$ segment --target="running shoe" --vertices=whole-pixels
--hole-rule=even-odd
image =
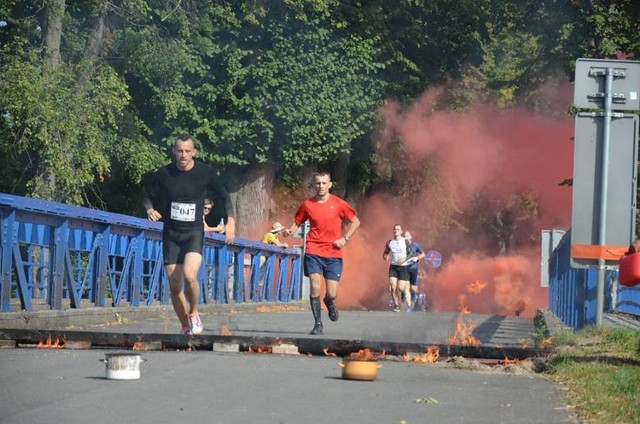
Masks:
[[[312,335],[322,335],[323,333],[323,324],[321,323],[315,323],[314,327],[309,334]]]
[[[182,326],[180,332],[181,335],[191,335],[191,328],[188,326]]]
[[[190,315],[191,333],[195,335],[200,334],[203,330],[203,325],[200,318],[199,314],[196,313],[195,315]]]
[[[394,305],[393,309],[391,310],[394,312],[400,312],[400,309],[398,305]]]
[[[324,301],[326,308],[327,306],[328,315],[331,321],[336,322],[339,318],[339,314],[337,309],[334,303],[333,302],[329,303],[327,303],[327,299],[325,297]]]

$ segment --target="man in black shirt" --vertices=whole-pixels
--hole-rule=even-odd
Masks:
[[[215,194],[223,200],[228,218],[225,227],[225,241],[231,243],[235,235],[235,222],[232,202],[228,192],[211,166],[195,160],[196,150],[192,138],[187,133],[178,136],[172,151],[175,158],[175,162],[161,168],[152,175],[146,187],[146,195],[142,202],[150,221],[163,221],[163,252],[165,269],[169,279],[173,307],[182,325],[181,334],[189,335],[202,333],[203,327],[197,308],[199,293],[197,274],[201,264],[204,239],[204,229],[202,221],[204,200],[209,192]],[[183,292],[183,278],[186,288]]]

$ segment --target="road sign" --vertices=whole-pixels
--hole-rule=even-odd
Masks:
[[[584,59],[577,59],[576,64],[574,94],[574,105],[579,108],[594,108],[603,109],[605,98],[605,75],[608,69],[612,70],[613,76],[612,110],[627,111],[635,111],[640,109],[640,61],[614,60]]]
[[[438,251],[434,250],[429,250],[425,255],[424,260],[427,264],[433,268],[437,268],[441,266],[442,261],[442,257],[440,253]]]
[[[600,185],[602,171],[604,118],[600,113],[578,113],[575,122],[575,136],[571,244],[572,266],[577,267],[590,267],[600,256],[615,262],[622,254],[619,250],[628,246],[635,233],[635,213],[639,120],[637,115],[617,115],[612,118],[610,127],[609,160],[607,184],[605,235],[605,242],[603,246],[598,242],[600,213],[598,206],[601,202],[602,191]]]

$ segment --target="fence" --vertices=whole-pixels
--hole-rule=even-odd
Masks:
[[[582,269],[570,267],[570,232],[567,232],[553,252],[549,261],[549,307],[564,323],[572,328],[577,329],[595,323],[596,311],[597,269]],[[605,293],[604,312],[612,311],[629,313],[635,315],[640,315],[640,285],[632,288],[623,286],[618,283],[618,272],[614,268],[605,272]]]
[[[75,206],[0,193],[0,313],[18,309],[29,311],[39,308],[60,309],[69,308],[123,306],[139,307],[170,303],[169,285],[165,273],[162,258],[162,224],[138,218]],[[238,238],[228,246],[220,234],[206,234],[202,265],[199,271],[200,303],[281,302],[298,301],[301,295],[300,259],[302,254],[299,248],[283,248]]]

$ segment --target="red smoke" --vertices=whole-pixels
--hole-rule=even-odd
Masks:
[[[421,290],[427,293],[435,310],[457,311],[459,294],[466,294],[469,308],[472,312],[506,314],[513,314],[525,304],[524,316],[533,316],[536,309],[547,305],[547,289],[540,288],[540,242],[534,240],[511,251],[504,257],[471,248],[480,235],[455,228],[454,215],[465,215],[471,195],[481,192],[498,202],[503,202],[513,194],[523,190],[536,193],[539,206],[539,217],[525,229],[530,233],[539,235],[542,229],[565,229],[570,226],[571,206],[571,189],[557,184],[572,175],[573,161],[573,118],[563,113],[570,101],[570,86],[560,90],[564,95],[554,114],[561,118],[553,118],[522,109],[501,110],[485,105],[469,108],[463,112],[435,111],[438,91],[430,91],[406,110],[391,101],[380,110],[381,123],[377,142],[381,159],[393,157],[389,152],[394,143],[400,142],[405,152],[406,170],[421,169],[427,162],[434,170],[433,179],[417,184],[420,195],[407,202],[405,198],[391,194],[376,194],[366,199],[359,209],[362,226],[347,248],[338,305],[344,308],[378,309],[386,307],[388,262],[382,260],[383,245],[391,236],[391,228],[396,222],[412,232],[414,239],[427,250],[432,248],[443,252],[443,267],[428,272],[428,277],[421,280]],[[467,288],[476,282],[487,284],[477,294]]]

